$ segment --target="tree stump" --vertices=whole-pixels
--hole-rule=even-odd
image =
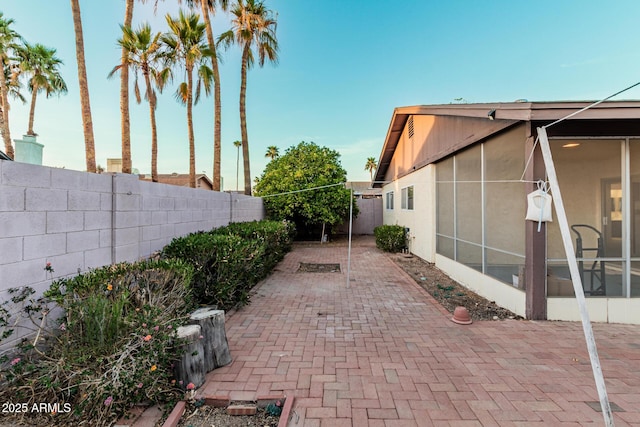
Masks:
[[[201,328],[203,338],[205,370],[208,372],[219,367],[228,365],[232,360],[229,351],[225,328],[225,318],[223,310],[217,310],[210,307],[206,307],[196,310],[190,317],[191,323],[198,324]]]
[[[182,355],[178,361],[174,364],[174,372],[176,379],[184,390],[192,382],[195,388],[200,387],[205,381],[205,369],[204,356],[203,339],[201,339],[201,329],[199,325],[188,325],[177,328],[177,335],[178,339],[185,339],[182,349]]]

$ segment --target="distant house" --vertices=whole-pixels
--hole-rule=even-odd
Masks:
[[[401,107],[394,110],[379,160],[374,181],[382,188],[384,224],[398,224],[410,228],[410,252],[436,265],[456,280],[498,304],[530,319],[580,320],[557,222],[539,223],[525,220],[528,194],[536,189],[536,180],[545,180],[545,170],[539,147],[532,153],[538,128],[587,106],[589,102],[516,102],[504,103],[433,105]],[[640,102],[636,101],[606,102],[547,129],[561,190],[579,261],[591,319],[595,321],[640,324]]]
[[[367,199],[372,198],[382,198],[382,192],[381,188],[372,186],[371,182],[367,181],[349,181],[345,183],[345,188],[349,189],[353,189],[354,196],[357,198]]]
[[[158,174],[158,182],[173,185],[190,187],[189,174],[183,174],[173,173],[171,174]],[[199,188],[209,190],[213,190],[213,185],[211,180],[204,174],[196,174],[196,188]],[[140,179],[151,181],[151,175],[140,174]]]
[[[190,187],[189,174],[183,174],[173,173],[171,174],[158,174],[158,182],[173,185]],[[122,159],[118,158],[107,158],[107,173],[122,173]],[[196,188],[200,188],[212,191],[213,187],[212,181],[204,174],[196,174]],[[139,174],[139,179],[144,180],[151,181],[151,175]],[[133,173],[138,174],[137,169],[133,169]]]

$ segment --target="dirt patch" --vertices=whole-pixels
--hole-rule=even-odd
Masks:
[[[249,427],[277,427],[279,422],[279,416],[271,415],[268,413],[267,409],[258,407],[257,411],[255,415],[228,415],[225,408],[215,407],[204,405],[200,406],[192,403],[187,406],[184,414],[179,422],[178,427]]]
[[[438,301],[445,308],[452,314],[457,306],[465,306],[473,320],[523,319],[523,318],[506,309],[499,306],[494,302],[482,297],[459,284],[433,265],[416,256],[407,256],[403,254],[390,254],[390,258],[407,273],[422,287]]]
[[[299,267],[297,271],[299,272],[314,273],[337,273],[341,272],[340,268],[340,264],[330,263],[300,263]]]

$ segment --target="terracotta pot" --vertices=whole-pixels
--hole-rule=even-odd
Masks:
[[[454,314],[451,320],[456,323],[459,324],[463,325],[467,325],[472,323],[472,319],[471,319],[468,311],[465,307],[461,306],[457,306],[454,311]]]

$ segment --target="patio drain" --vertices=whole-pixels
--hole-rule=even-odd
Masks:
[[[593,409],[598,412],[602,412],[602,410],[601,405],[599,401],[586,401],[585,403]],[[610,402],[610,407],[612,412],[625,412],[625,410],[618,405],[612,402]]]
[[[300,263],[297,272],[310,273],[339,273],[341,272],[340,268],[340,264],[332,263]]]

